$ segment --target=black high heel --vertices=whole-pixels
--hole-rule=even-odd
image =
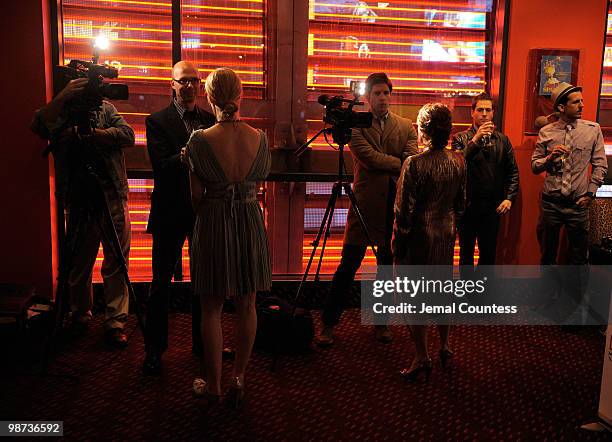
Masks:
[[[195,378],[193,382],[192,391],[195,398],[203,399],[204,408],[208,408],[214,406],[220,402],[220,395],[210,393],[207,389],[208,386],[206,381],[201,378]]]
[[[230,406],[236,410],[240,409],[243,405],[245,392],[244,387],[244,382],[238,377],[234,377],[232,386],[230,386],[227,396],[227,402]]]
[[[442,368],[446,368],[448,361],[453,358],[454,354],[453,352],[447,349],[441,349],[439,352],[440,361]]]
[[[428,382],[431,374],[432,368],[432,361],[429,357],[428,359],[421,361],[414,369],[406,368],[402,369],[399,373],[401,377],[405,380],[409,382],[413,382],[417,381],[419,377],[421,372],[423,372],[425,376],[425,382]]]

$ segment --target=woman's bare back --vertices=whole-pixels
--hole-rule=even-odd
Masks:
[[[224,122],[217,124],[203,132],[204,137],[211,148],[216,158],[226,177],[229,182],[239,182],[244,181],[250,171],[258,152],[261,141],[261,133],[244,122]]]

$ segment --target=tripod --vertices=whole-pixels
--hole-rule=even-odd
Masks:
[[[43,346],[43,351],[41,363],[42,373],[46,375],[49,358],[55,347],[58,333],[63,327],[68,310],[69,280],[75,262],[77,246],[87,232],[88,222],[96,222],[104,245],[109,245],[105,249],[105,253],[110,254],[115,258],[127,288],[130,302],[134,307],[140,328],[144,331],[144,322],[128,274],[127,262],[123,253],[109,204],[108,194],[120,200],[119,194],[114,184],[100,178],[99,171],[105,170],[103,162],[98,158],[93,146],[74,133],[75,143],[69,151],[70,166],[74,173],[70,187],[70,204],[67,228],[64,233],[63,204],[59,204],[61,212],[57,216],[63,219],[58,223],[59,237],[60,262],[53,322],[47,339]],[[54,147],[52,142],[48,151],[53,151]]]
[[[330,235],[331,228],[336,202],[341,195],[343,190],[349,198],[352,207],[358,219],[361,228],[374,255],[377,256],[377,252],[372,241],[368,231],[367,225],[360,210],[354,193],[349,182],[345,179],[345,166],[343,152],[346,145],[350,141],[351,129],[343,128],[339,129],[333,128],[325,128],[320,131],[295,153],[300,156],[305,150],[308,145],[322,133],[326,134],[331,133],[334,140],[338,145],[338,174],[336,182],[333,185],[330,197],[322,220],[317,235],[311,244],[313,248],[293,302],[294,306],[294,312],[303,287],[303,286],[308,277],[310,269],[318,248],[322,236],[323,242],[315,275],[315,282],[319,281],[320,271],[327,241]]]

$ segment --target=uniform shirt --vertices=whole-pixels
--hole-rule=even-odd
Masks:
[[[561,120],[547,125],[540,130],[537,143],[531,158],[532,173],[537,174],[547,171],[542,192],[548,196],[562,198],[561,192],[563,172],[563,160],[559,157],[547,163],[546,158],[557,145],[567,145],[571,150],[565,161],[570,161],[570,190],[569,199],[575,200],[589,192],[595,194],[598,188],[603,184],[607,169],[607,162],[602,132],[598,123],[579,119],[569,125]],[[592,172],[589,176],[589,165],[592,165]]]

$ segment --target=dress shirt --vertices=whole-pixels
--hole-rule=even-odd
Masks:
[[[185,108],[179,104],[175,97],[173,101],[178,113],[184,124],[188,134],[190,134],[202,126],[201,114],[197,105],[195,105],[193,111],[189,111]]]
[[[563,180],[563,170],[568,168],[567,163],[569,161],[569,190],[568,199],[575,200],[588,193],[594,194],[603,183],[607,170],[607,162],[602,132],[598,123],[579,119],[570,123],[560,120],[544,127],[540,130],[537,143],[531,158],[532,171],[536,174],[547,171],[542,193],[555,198],[565,198],[561,192]],[[559,157],[547,163],[546,158],[557,145],[564,145],[569,144],[570,152],[566,159]],[[592,165],[592,172],[589,177],[589,165]]]

